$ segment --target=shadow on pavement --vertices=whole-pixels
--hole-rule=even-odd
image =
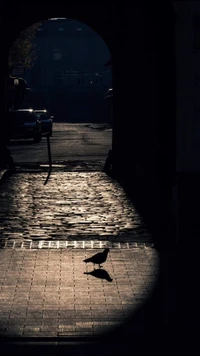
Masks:
[[[84,272],[84,274],[91,275],[97,278],[104,279],[110,282],[112,282],[113,279],[110,276],[106,270],[102,269],[95,269],[92,271],[88,272]]]

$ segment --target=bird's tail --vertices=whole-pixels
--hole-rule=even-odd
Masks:
[[[84,259],[83,262],[87,262],[86,263],[90,261],[89,257],[88,259]]]

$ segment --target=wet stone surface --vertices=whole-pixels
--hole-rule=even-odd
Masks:
[[[0,187],[0,239],[3,240],[35,241],[40,240],[73,241],[87,240],[126,241],[151,241],[151,237],[144,225],[141,218],[127,197],[122,187],[115,181],[102,172],[52,172],[46,185],[44,185],[47,175],[46,171],[36,173],[17,173],[8,178],[6,182]]]

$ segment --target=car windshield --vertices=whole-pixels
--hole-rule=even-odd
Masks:
[[[22,112],[18,111],[20,112],[15,111],[17,112],[11,112],[9,113],[10,119],[15,121],[18,122],[32,122],[36,121],[35,114],[34,116],[33,112],[26,112],[20,111]]]
[[[45,112],[35,112],[38,118],[42,120],[48,119],[48,114]]]

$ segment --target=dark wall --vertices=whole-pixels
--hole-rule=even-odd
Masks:
[[[122,29],[113,57],[114,106],[113,111],[114,119],[113,123],[114,127],[113,144],[114,166],[117,178],[125,185],[146,217],[152,229],[160,240],[160,229],[162,229],[162,242],[164,242],[163,231],[167,231],[169,227],[166,221],[169,217],[171,206],[171,187],[175,171],[175,93],[173,61],[173,16],[170,6],[164,10],[147,6],[133,9],[127,8],[120,12],[121,20],[120,25]],[[123,88],[128,88],[123,93]]]

